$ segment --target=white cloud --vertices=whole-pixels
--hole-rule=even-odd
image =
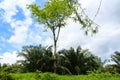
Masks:
[[[13,36],[12,35],[8,41],[10,43],[19,44],[23,44],[21,43],[25,42],[26,36],[27,36],[25,27],[17,27],[14,32],[15,34]]]
[[[7,41],[10,43],[17,44],[21,44],[25,43],[26,40],[28,35],[27,33],[30,25],[32,24],[32,20],[29,18],[24,21],[16,21],[11,23],[11,26],[14,27],[15,30],[13,31],[14,35],[10,37],[11,38]]]
[[[95,35],[92,36],[88,35],[90,36],[85,36],[83,32],[80,29],[81,25],[77,23],[73,23],[73,22],[68,20],[69,25],[62,29],[60,36],[59,45],[59,47],[60,49],[65,48],[73,47],[75,48],[80,45],[81,46],[84,48],[87,48],[95,54],[101,57],[103,58],[101,59],[105,59],[111,57],[109,56],[115,52],[113,51],[118,51],[120,50],[120,46],[118,45],[119,43],[120,37],[119,39],[120,31],[120,26],[119,28],[120,24],[117,22],[119,22],[118,18],[114,16],[119,16],[119,14],[114,13],[118,10],[118,6],[116,6],[120,1],[118,0],[113,1],[111,0],[105,0],[107,1],[103,1],[102,4],[101,8],[97,17],[96,18],[96,22],[100,25],[99,30],[99,32]],[[94,14],[95,14],[99,4],[100,0],[99,1],[97,0],[79,0],[84,4],[80,3],[85,6],[82,6],[86,8],[85,12],[92,18],[93,18]]]
[[[31,31],[28,36],[28,39],[26,44],[33,45],[39,44],[42,43],[42,39],[41,35],[40,35],[36,33]]]
[[[73,23],[73,21],[69,20],[68,21],[69,24],[64,28],[62,28],[60,35],[59,41],[58,44],[58,50],[64,48],[68,49],[69,47],[73,47],[75,48],[80,45],[81,46],[84,48],[87,48],[95,54],[101,57],[103,58],[101,59],[109,58],[111,54],[113,54],[115,50],[120,50],[119,48],[120,46],[118,44],[120,39],[119,37],[120,33],[120,29],[119,25],[120,25],[117,21],[118,21],[116,17],[113,17],[118,15],[114,14],[117,9],[115,8],[117,8],[116,4],[118,4],[119,0],[111,1],[113,0],[103,0],[102,3],[100,10],[96,18],[96,23],[100,24],[99,31],[96,35],[90,36],[92,35],[86,36],[85,36],[83,32],[80,28],[81,28],[81,25],[78,23]],[[90,18],[93,18],[96,13],[97,10],[100,3],[100,0],[80,0],[82,7],[86,8],[85,12],[87,13]],[[52,44],[53,40],[51,37],[47,37],[49,38],[45,40],[46,42],[46,44]],[[108,3],[109,1],[109,5]],[[49,36],[49,33],[48,34]]]
[[[1,58],[0,61],[1,64],[7,63],[12,64],[16,63],[16,61],[22,59],[20,56],[18,59],[17,54],[17,52],[15,51],[11,53],[10,52],[6,52],[2,55],[0,57]]]
[[[15,15],[17,11],[15,6],[17,5],[10,0],[5,0],[1,2],[0,5],[0,9],[3,9],[5,11],[4,15],[6,16],[3,16],[5,22],[11,22],[12,18],[11,20],[13,14],[14,15]],[[14,1],[16,0],[12,0]]]
[[[88,6],[92,6],[90,5],[99,1],[100,0],[79,0],[79,1],[84,9],[85,8]]]
[[[26,7],[26,5],[34,2],[36,0],[24,0],[26,1],[22,0],[11,0],[13,1],[9,0],[3,0],[0,4],[0,9],[4,10],[4,15],[2,17],[4,22],[6,22],[10,24],[14,31],[12,32],[14,33],[10,38],[8,41],[9,43],[14,44],[22,44],[22,43],[24,44],[26,40],[28,34],[27,33],[27,32],[29,28],[32,23],[32,18],[31,20],[30,12]],[[25,19],[23,20],[17,20],[14,18],[12,17],[15,15],[17,15],[18,9],[17,11],[17,6],[21,8],[23,10],[23,14],[25,17]]]
[[[45,41],[45,43],[44,44],[48,46],[54,45],[53,44],[53,38],[52,40],[49,36]]]
[[[29,12],[26,8],[26,4],[29,4],[34,2],[36,0],[24,0],[26,1],[22,0],[11,0],[13,1],[9,0],[3,0],[0,4],[0,9],[3,9],[5,13],[4,14],[3,19],[4,17],[4,21],[9,23],[13,21],[15,19],[12,19],[12,16],[17,15],[15,14],[19,11],[16,9],[16,6],[18,6],[23,9],[23,11],[25,15],[25,16],[29,16]]]

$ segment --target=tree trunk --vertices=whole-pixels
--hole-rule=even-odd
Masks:
[[[60,27],[58,28],[58,33],[57,34],[55,33],[55,29],[53,27],[52,32],[53,32],[53,38],[54,38],[54,52],[53,52],[53,58],[54,58],[53,68],[54,67],[54,73],[56,73],[56,68],[57,68],[57,42],[59,37],[59,33],[60,33]],[[57,35],[57,36],[56,36]]]
[[[56,45],[57,47],[56,43],[57,43],[55,40],[54,45],[54,51],[53,55],[54,61],[54,73],[56,73],[57,64],[56,57],[57,48]]]
[[[57,46],[57,42],[56,38],[55,29],[53,27],[52,33],[53,31],[53,36],[54,40],[53,38],[54,42],[54,46],[53,57],[54,61],[53,65],[54,69],[54,73],[56,73],[57,63],[56,62],[56,58]]]

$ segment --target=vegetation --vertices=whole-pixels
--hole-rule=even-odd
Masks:
[[[116,67],[117,70],[120,74],[120,52],[116,51],[114,55],[111,56],[112,60],[117,64]]]
[[[80,12],[81,14],[78,13],[78,9],[80,6],[80,3],[79,5],[78,0],[48,0],[45,4],[44,8],[39,8],[41,7],[36,4],[34,4],[28,5],[28,10],[29,8],[31,12],[33,17],[38,23],[43,24],[44,24],[46,28],[50,29],[52,31],[54,44],[53,46],[54,46],[53,56],[54,60],[54,71],[56,74],[57,64],[57,44],[61,28],[66,26],[67,22],[67,20],[71,18],[75,20],[76,21],[74,22],[79,21],[82,26],[82,29],[84,29],[86,34],[89,32],[87,31],[92,31],[92,33],[96,33],[97,31],[97,26],[94,27],[94,29],[92,25],[93,23],[94,22],[87,17],[83,17],[84,15]],[[71,16],[74,14],[75,14],[75,16]],[[81,10],[82,12],[82,10],[80,7]]]
[[[50,47],[43,47],[40,45],[38,46],[24,46],[22,52],[18,52],[18,58],[20,56],[24,57],[25,60],[19,60],[18,63],[21,63],[24,68],[25,71],[22,72],[35,72],[36,70],[40,70],[44,72],[49,71],[49,72],[53,72],[53,61],[52,52],[52,48]]]
[[[91,53],[88,49],[84,50],[80,48],[82,47],[78,47],[75,51],[74,48],[70,48],[70,50],[66,50],[64,49],[58,52],[57,55],[57,61],[56,59],[57,64],[56,73],[63,74],[87,74],[87,71],[91,71],[96,70],[101,67],[101,62],[99,58]],[[36,72],[34,71],[39,70],[43,72],[54,72],[54,66],[53,68],[54,60],[52,55],[52,51],[51,47],[43,47],[40,45],[38,46],[24,46],[22,52],[20,52],[19,51],[18,56],[20,56],[24,57],[24,60],[21,60],[17,62],[19,63],[23,66],[25,71],[22,72]]]
[[[11,65],[3,63],[5,64],[1,65],[0,70],[1,71],[3,71],[9,73],[20,73],[24,70],[21,70],[24,68],[19,64],[13,64]]]
[[[54,72],[56,72],[56,66],[57,68],[56,63],[56,58],[57,52],[56,54],[57,50],[57,43],[61,27],[65,26],[66,24],[66,19],[70,17],[71,14],[72,16],[73,11],[72,7],[74,6],[70,6],[70,7],[69,9],[68,0],[61,0],[63,1],[59,0],[50,0],[46,3],[45,8],[41,9],[35,4],[29,5],[30,11],[31,9],[32,14],[37,21],[38,22],[44,24],[45,24],[45,26],[51,30],[53,34],[54,46],[54,51],[53,55],[54,59]],[[56,32],[57,30],[57,34]]]
[[[88,49],[82,50],[84,49],[81,49],[80,45],[76,50],[73,48],[72,47],[68,50],[62,49],[64,50],[59,51],[59,54],[58,59],[59,57],[58,61],[58,65],[63,66],[67,68],[67,70],[73,74],[87,74],[87,71],[91,71],[96,70],[100,67],[100,62],[99,64],[100,61],[98,57],[93,55]],[[65,71],[59,70],[63,73]]]
[[[37,46],[24,46],[22,51],[20,52],[18,52],[18,56],[21,56],[25,58],[25,59],[17,62],[20,64],[7,65],[9,64],[4,64],[0,66],[0,80],[37,80],[107,80],[105,79],[112,80],[119,80],[120,76],[119,71],[118,64],[106,65],[104,68],[103,63],[105,63],[101,61],[101,59],[94,55],[87,49],[82,49],[79,45],[76,50],[73,48],[72,47],[68,50],[65,49],[58,51],[57,56],[57,71],[56,71],[58,74],[54,74],[49,72],[54,72],[54,69],[52,65],[54,63],[52,53],[52,49],[51,51],[52,46],[48,47],[43,47],[40,45]],[[114,56],[118,58],[119,56],[118,57],[119,52],[115,53],[116,54],[112,55],[112,59],[114,60]],[[63,74],[61,75],[57,75],[59,74]],[[86,75],[83,75],[84,73]],[[80,75],[81,73],[82,75]],[[119,62],[119,59],[118,60]],[[31,72],[33,73],[30,73]],[[43,73],[44,72],[46,73]]]
[[[33,18],[40,24],[44,24],[46,28],[51,30],[53,34],[53,38],[54,42],[53,46],[48,46],[44,47],[41,45],[33,45],[23,46],[22,51],[18,51],[18,57],[22,57],[25,59],[21,60],[18,60],[16,64],[8,65],[10,64],[0,64],[0,80],[119,80],[120,78],[120,52],[115,52],[115,54],[111,55],[111,59],[117,64],[105,65],[104,65],[106,61],[107,60],[103,61],[98,57],[93,54],[87,49],[83,49],[79,46],[75,49],[71,47],[71,48],[67,50],[65,49],[58,51],[57,50],[57,44],[61,28],[66,26],[67,21],[68,19],[72,19],[75,21],[79,21],[83,30],[85,31],[86,35],[87,35],[89,31],[92,33],[96,33],[97,31],[97,25],[90,19],[86,16],[85,16],[83,11],[78,2],[78,0],[48,0],[48,2],[46,2],[44,7],[42,8],[35,4],[28,5],[28,8],[32,13]],[[78,11],[78,10],[80,7],[80,15]],[[93,26],[94,23],[94,28]],[[53,74],[56,73],[58,74]]]
[[[15,80],[10,74],[6,72],[0,71],[0,80]]]
[[[120,74],[114,74],[106,73],[98,74],[94,73],[89,75],[71,75],[73,76],[67,75],[59,75],[51,73],[41,73],[39,79],[36,78],[36,73],[25,73],[23,74],[12,74],[13,77],[17,80],[119,80],[120,78]]]

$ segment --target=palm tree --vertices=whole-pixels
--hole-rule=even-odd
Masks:
[[[52,51],[51,47],[43,47],[40,45],[38,46],[24,46],[22,51],[20,52],[18,52],[18,57],[22,56],[23,58],[24,56],[24,60],[20,60],[17,62],[20,62],[28,71],[32,72],[37,70],[46,71],[47,70],[48,71],[52,71],[52,67],[51,67],[53,64],[52,55]]]
[[[75,48],[71,48],[68,50],[62,49],[64,50],[59,51],[59,56],[58,60],[59,58],[58,63],[61,67],[62,66],[66,67],[72,74],[86,74],[87,72],[88,71],[96,69],[99,67],[98,60],[99,60],[98,57],[94,56],[91,52],[90,53],[88,49],[82,50],[80,46],[75,50],[73,49]]]
[[[117,64],[118,70],[119,73],[120,71],[120,52],[116,51],[111,57],[113,61]]]

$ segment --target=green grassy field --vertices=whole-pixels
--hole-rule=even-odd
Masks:
[[[21,73],[23,74],[19,73],[21,74],[11,74],[13,78],[14,76],[15,80],[120,80],[120,74],[111,74],[107,73],[101,74],[97,74],[83,75],[60,75],[49,73],[41,73],[40,76],[38,74],[34,73]]]

